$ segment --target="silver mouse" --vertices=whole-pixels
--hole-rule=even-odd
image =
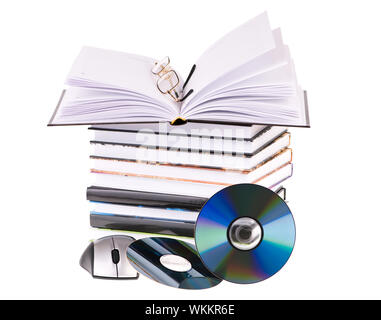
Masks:
[[[113,279],[137,279],[139,275],[137,271],[131,266],[126,253],[129,246],[135,239],[131,237],[122,235],[114,235],[101,238],[90,243],[80,258],[80,265],[91,274],[94,278]]]

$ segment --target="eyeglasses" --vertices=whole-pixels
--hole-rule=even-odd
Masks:
[[[155,75],[159,77],[157,80],[156,85],[159,91],[163,94],[169,94],[174,101],[179,102],[181,99],[181,92],[179,88],[180,80],[176,72],[169,66],[170,62],[169,56],[165,58],[158,62],[157,61],[151,71]]]

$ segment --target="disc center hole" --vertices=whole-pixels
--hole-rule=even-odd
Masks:
[[[232,222],[232,223],[228,229],[228,238],[231,244],[236,248],[240,250],[251,250],[255,248],[259,245],[262,240],[263,233],[262,228],[258,222],[254,219],[249,217],[242,217]]]
[[[240,238],[244,241],[249,241],[252,233],[252,230],[250,228],[244,227],[239,231],[239,234]]]
[[[180,272],[186,272],[192,269],[192,266],[190,262],[186,259],[182,257],[177,255],[168,254],[160,257],[160,263],[166,268],[173,271]]]

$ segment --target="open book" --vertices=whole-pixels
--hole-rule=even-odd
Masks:
[[[265,12],[226,35],[207,50],[196,62],[182,89],[185,99],[176,101],[159,90],[152,70],[157,60],[141,56],[89,47],[83,48],[75,62],[66,80],[68,87],[61,97],[59,104],[48,125],[131,123],[168,121],[174,124],[180,124],[185,121],[260,124],[309,127],[308,110],[304,91],[298,86],[293,63],[287,46],[283,44],[280,29],[272,30]]]

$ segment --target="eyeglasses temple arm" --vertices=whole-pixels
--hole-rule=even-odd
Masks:
[[[189,74],[185,82],[184,83],[184,84],[182,89],[184,90],[189,81],[193,74],[196,68],[196,65],[194,64],[191,69]]]
[[[191,69],[189,74],[182,88],[183,92],[185,88],[192,76],[196,68],[196,64],[194,64]],[[184,95],[182,99],[179,100],[179,102],[182,102],[193,93],[194,90],[192,89],[190,90],[189,90],[187,94]]]
[[[181,102],[182,102],[193,93],[194,90],[192,88],[187,94],[183,96],[183,98],[178,101]]]

